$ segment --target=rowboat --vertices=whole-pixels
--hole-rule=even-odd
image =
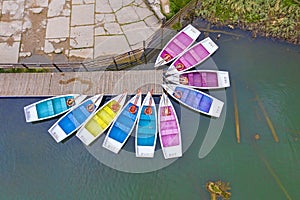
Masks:
[[[151,92],[148,92],[144,100],[143,99],[142,107],[139,113],[137,123],[135,142],[136,157],[141,157],[150,158],[154,157],[154,152],[156,143],[157,135],[157,115],[155,103],[153,98]]]
[[[26,122],[31,122],[43,120],[52,118],[57,116],[66,112],[74,106],[79,104],[80,103],[87,97],[86,95],[74,94],[69,94],[65,95],[62,95],[49,98],[33,103],[24,107],[24,110]]]
[[[187,26],[174,36],[165,46],[161,51],[158,56],[155,63],[154,67],[159,67],[159,66],[167,64],[171,62],[181,53],[193,44],[196,40],[200,34],[201,32],[190,24]]]
[[[179,124],[177,116],[174,108],[170,100],[165,93],[163,93],[159,104],[158,115],[158,123],[159,135],[162,151],[165,159],[173,158],[182,156],[182,152],[181,133]]]
[[[76,135],[85,145],[89,145],[99,137],[101,136],[103,132],[105,132],[114,120],[121,110],[125,102],[126,97],[128,93],[123,93],[113,98],[107,102],[97,110],[94,114],[90,116],[78,131]]]
[[[54,124],[50,127],[48,131],[53,138],[54,138],[57,143],[60,142],[65,139],[79,129],[89,116],[95,112],[99,106],[104,95],[100,94],[91,97],[73,108],[64,115]]]
[[[182,104],[195,111],[201,113],[211,116],[215,117],[219,117],[221,113],[224,103],[221,101],[205,93],[195,89],[190,88],[185,86],[179,85],[169,84],[167,83],[162,85],[162,86],[171,96]]]
[[[174,83],[184,85],[198,89],[218,89],[223,88],[230,87],[229,73],[227,71],[207,70],[196,70],[192,71],[189,71],[177,73],[166,77],[166,80]]]
[[[141,92],[137,92],[139,93],[137,94],[129,100],[115,120],[109,130],[105,138],[102,146],[107,149],[117,154],[121,149],[122,148],[129,137],[134,128],[135,123],[136,123],[139,110],[141,106]]]
[[[175,59],[170,66],[167,71],[166,74],[172,74],[177,73],[181,71],[185,71],[194,67],[200,64],[212,55],[218,48],[218,46],[213,42],[211,38],[208,37],[195,44],[188,49]]]

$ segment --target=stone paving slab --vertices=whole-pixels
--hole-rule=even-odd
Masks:
[[[64,58],[67,63],[71,59],[72,60],[93,59],[104,56],[111,56],[121,54],[142,47],[143,41],[148,39],[148,37],[161,27],[161,21],[157,16],[146,4],[144,0],[0,0],[0,52],[10,52],[0,55],[0,63],[4,63],[11,62],[15,63],[24,61],[33,63],[37,56],[44,57],[46,62],[50,60],[55,62],[56,57],[60,59]]]
[[[89,25],[94,24],[94,4],[85,4],[83,5],[73,5],[72,7],[71,22],[71,26],[82,25]]]

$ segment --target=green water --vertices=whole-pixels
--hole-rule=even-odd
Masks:
[[[128,173],[116,170],[103,164],[93,157],[80,141],[74,137],[62,144],[57,144],[47,132],[56,119],[37,123],[25,123],[23,107],[42,98],[0,98],[1,121],[0,142],[0,199],[112,199],[116,200],[131,199],[143,199],[147,200],[170,199],[176,200],[189,199],[211,199],[205,187],[207,181],[223,180],[230,183],[233,200],[258,200],[271,199],[275,200],[292,199],[299,199],[300,171],[300,110],[297,104],[300,98],[299,87],[300,48],[271,40],[242,38],[238,39],[223,35],[216,43],[221,47],[212,57],[220,70],[226,70],[230,72],[231,84],[235,84],[238,104],[241,136],[241,144],[237,143],[235,132],[235,123],[233,99],[233,87],[226,89],[226,97],[227,109],[225,123],[220,138],[210,153],[202,159],[198,159],[198,154],[207,130],[209,118],[182,107],[175,103],[175,107],[183,113],[181,123],[182,133],[188,137],[197,134],[194,140],[184,153],[182,158],[159,170],[146,173]],[[279,143],[275,142],[264,115],[255,98],[259,97],[270,119],[279,138]],[[133,151],[133,142],[129,141],[124,148],[128,151]],[[255,134],[261,135],[259,140],[254,139]],[[192,132],[191,127],[196,127],[197,133]],[[156,152],[155,157],[162,156]]]

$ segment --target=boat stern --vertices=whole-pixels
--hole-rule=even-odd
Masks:
[[[182,149],[181,145],[176,145],[178,146],[167,147],[162,149],[163,153],[165,159],[169,159],[174,158],[182,157]]]
[[[32,122],[38,120],[38,116],[35,104],[33,105],[29,105],[24,107],[24,111],[26,122]]]
[[[118,154],[122,147],[123,146],[122,143],[119,142],[109,137],[106,137],[102,145],[103,147],[112,152],[116,154]]]
[[[205,38],[204,41],[203,39],[201,43],[210,54],[212,54],[219,48],[215,42],[209,37]]]
[[[154,153],[155,147],[151,146],[137,146],[136,149],[136,157],[147,158],[152,158],[154,157]]]
[[[84,144],[88,146],[89,145],[97,138],[95,137],[83,126],[77,133],[76,135]]]
[[[220,117],[224,103],[221,101],[215,98],[214,97],[213,102],[210,109],[208,114],[214,117],[218,117],[216,118]]]
[[[57,124],[53,126],[48,130],[48,131],[50,135],[54,138],[57,143],[58,143],[65,139],[68,135],[66,135],[65,131]]]
[[[227,71],[219,71],[218,74],[218,78],[219,86],[224,87],[230,87],[230,83],[229,74]]]

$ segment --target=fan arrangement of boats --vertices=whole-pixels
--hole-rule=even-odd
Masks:
[[[158,55],[154,67],[156,68],[165,66],[169,64],[167,71],[164,75],[163,91],[157,111],[151,90],[147,94],[143,100],[140,91],[126,102],[127,92],[117,95],[100,107],[103,96],[103,94],[98,94],[86,99],[88,95],[74,94],[70,94],[53,97],[36,102],[24,107],[24,110],[26,122],[32,122],[49,119],[64,114],[48,130],[49,133],[57,143],[64,140],[76,132],[76,137],[80,139],[85,145],[90,145],[105,132],[107,132],[102,146],[113,153],[118,154],[128,139],[133,133],[135,128],[135,149],[136,157],[153,158],[156,146],[156,141],[159,139],[163,155],[165,159],[182,157],[182,148],[181,131],[179,121],[176,112],[168,95],[181,104],[195,111],[209,116],[218,118],[221,114],[224,103],[220,100],[200,90],[209,90],[230,87],[229,73],[225,71],[209,70],[191,70],[195,67],[199,65],[212,55],[219,48],[209,36],[199,42],[195,43],[201,32],[191,25],[188,25],[174,36],[165,46]]]

